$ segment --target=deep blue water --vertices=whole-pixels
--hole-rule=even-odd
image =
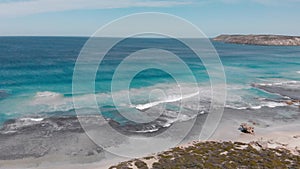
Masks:
[[[88,38],[80,37],[0,37],[0,122],[13,118],[33,115],[65,113],[73,109],[72,97],[72,79],[74,66],[77,58],[81,50]],[[281,96],[268,93],[255,88],[251,87],[251,83],[272,83],[293,82],[297,83],[300,79],[300,47],[268,46],[254,46],[248,45],[226,44],[218,42],[212,42],[217,51],[224,66],[228,88],[227,106],[236,108],[256,106],[266,106],[275,103],[262,103],[259,98],[277,98]],[[108,117],[114,118],[114,105],[109,94],[110,90],[112,77],[116,68],[127,55],[135,51],[151,47],[161,47],[164,49],[170,50],[179,55],[192,71],[196,78],[198,84],[202,87],[203,95],[205,95],[205,90],[209,90],[209,79],[205,67],[199,59],[182,44],[172,39],[145,39],[140,38],[136,39],[129,39],[114,47],[101,64],[96,76],[95,91],[101,103],[99,105],[104,110],[104,114]],[[157,89],[168,90],[168,96],[178,91],[175,79],[167,73],[163,71],[155,69],[148,69],[137,74],[130,84],[130,89],[132,89],[132,103],[136,104],[145,104],[151,101],[142,97]],[[82,102],[82,108],[89,108],[89,94],[82,91],[74,96]],[[174,66],[174,70],[180,79],[190,83],[184,71],[180,73],[180,68]],[[163,56],[157,56],[152,58],[161,63],[169,64],[169,60],[165,60]],[[115,92],[117,96],[121,98],[126,96],[121,89]],[[127,74],[131,69],[129,66],[128,69],[119,81],[126,80]],[[152,100],[159,99],[154,95],[161,95],[154,92]],[[132,107],[128,105],[121,105],[127,108],[129,112]],[[132,66],[140,64],[138,58]],[[139,59],[143,59],[142,55]]]

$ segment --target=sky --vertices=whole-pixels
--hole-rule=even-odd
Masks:
[[[131,14],[145,12],[160,12],[175,15],[183,18],[189,21],[198,27],[209,37],[213,37],[222,34],[267,34],[300,35],[300,0],[204,0],[111,0],[0,0],[0,36],[90,36],[98,29],[102,26],[118,18]],[[147,21],[144,20],[140,23]]]

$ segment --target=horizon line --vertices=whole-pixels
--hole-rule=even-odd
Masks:
[[[160,39],[169,38],[167,37],[160,37],[152,36],[134,37],[124,37],[112,36],[102,37],[83,35],[0,35],[0,37],[59,37],[64,38],[62,37],[69,38],[89,38],[93,37],[102,38],[137,38],[135,39],[141,38],[145,38]],[[230,35],[228,36],[237,35],[267,35],[284,36],[291,36],[296,37],[300,36],[300,35],[284,34],[265,33],[244,33],[246,34],[238,33],[223,33],[213,36],[207,36],[209,39],[217,37],[223,35]],[[178,37],[176,38],[191,39],[195,39],[197,38],[189,37]],[[205,38],[204,36],[203,38]]]

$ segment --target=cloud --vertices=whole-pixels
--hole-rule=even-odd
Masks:
[[[285,1],[281,0],[219,0],[219,2],[228,3],[239,3],[248,2],[252,2],[263,5],[268,5],[266,6],[273,5],[271,6],[276,5],[287,5],[296,3],[300,3],[300,0],[283,0]]]
[[[269,5],[273,6],[276,5],[274,6],[283,5],[293,5],[295,3],[299,3],[300,1],[300,0],[283,0],[285,1],[281,0],[251,0],[254,2],[264,5]]]
[[[72,10],[89,9],[103,9],[118,8],[141,7],[169,7],[174,6],[191,4],[191,1],[175,0],[26,0],[28,1],[17,0],[11,1],[13,0],[0,0],[0,17],[16,17],[20,16],[36,14],[40,13],[55,12]]]

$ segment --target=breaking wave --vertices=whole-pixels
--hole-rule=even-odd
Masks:
[[[139,110],[149,114],[160,111],[162,107],[158,105],[164,104],[165,122],[160,125],[163,127],[167,127],[176,121],[185,121],[193,118],[201,112],[209,112],[211,101],[211,89],[210,85],[204,84],[200,84],[197,86],[188,84],[182,85],[180,91],[177,84],[156,84],[158,85],[141,88],[134,88],[130,90],[130,102],[128,102],[127,98],[128,91],[116,91],[115,96],[119,98],[124,99],[117,103],[122,108],[127,111]],[[4,113],[9,114],[14,114],[18,113],[22,117],[29,115],[36,116],[50,114],[60,115],[59,112],[63,114],[74,113],[73,109],[84,109],[83,113],[90,114],[99,113],[98,109],[101,108],[101,113],[105,112],[111,119],[115,116],[116,106],[112,99],[110,93],[82,94],[77,94],[72,98],[70,94],[66,94],[50,91],[40,91],[28,97],[20,98],[15,101],[18,105],[7,104],[7,109],[3,110]],[[280,81],[278,82],[258,83],[250,85],[241,85],[231,84],[227,86],[228,91],[226,103],[225,107],[228,108],[241,110],[250,109],[256,110],[265,107],[273,108],[283,106],[289,106],[286,101],[289,100],[294,99],[300,96],[300,81]],[[157,89],[164,91],[166,97],[155,96],[154,101],[149,101],[149,94],[150,92]],[[270,94],[259,96],[253,91],[253,88],[260,89],[268,93],[275,93],[280,95],[271,100]],[[95,107],[91,101],[95,96],[99,106],[100,107]],[[182,113],[178,115],[178,111],[181,110],[178,104],[181,100]],[[189,94],[180,95],[181,91]],[[77,104],[75,106],[72,99],[76,100]],[[149,132],[156,129],[152,128],[148,128]],[[30,122],[41,119],[31,119]],[[1,102],[6,105],[5,99]],[[10,99],[7,103],[11,103]]]
[[[144,104],[140,104],[135,106],[132,107],[135,107],[137,109],[142,111],[143,110],[148,109],[157,105],[165,103],[170,103],[180,101],[184,99],[190,98],[195,96],[199,95],[199,92],[195,92],[197,93],[187,94],[189,95],[177,96],[172,96],[167,98],[167,99],[159,101],[152,102]]]
[[[283,102],[279,101],[267,101],[265,98],[264,100],[266,101],[262,101],[258,104],[260,105],[252,105],[250,104],[246,106],[240,106],[230,105],[226,105],[225,107],[238,110],[245,110],[249,109],[256,110],[260,109],[264,107],[272,108],[279,107],[288,106],[288,104],[282,101]]]
[[[58,93],[47,91],[43,91],[45,92],[37,92],[35,96],[37,98],[44,98],[49,97],[47,98],[51,97],[49,98],[58,97],[63,96],[59,93]]]

